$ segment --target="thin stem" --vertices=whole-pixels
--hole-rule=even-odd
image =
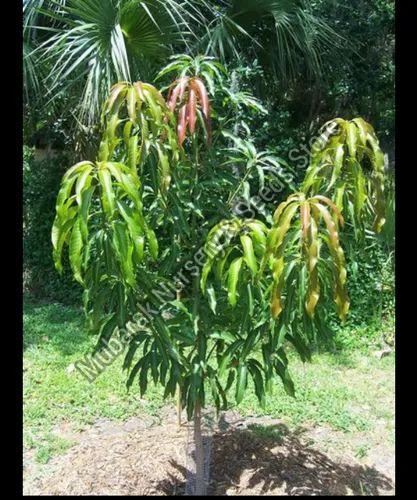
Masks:
[[[235,197],[237,195],[241,188],[243,184],[246,180],[251,172],[252,168],[252,167],[248,169],[243,177],[239,183],[236,189],[232,195],[229,199],[227,203],[230,205]]]
[[[178,383],[177,388],[177,431],[180,431],[181,427],[181,415],[182,407],[181,400],[182,398],[181,387],[180,383]],[[177,289],[176,294],[176,298],[179,302],[181,299],[181,290]]]
[[[195,463],[196,467],[195,476],[195,496],[204,496],[206,493],[206,488],[204,474],[204,451],[201,427],[201,407],[198,401],[195,406],[194,415],[194,434],[195,456]]]
[[[181,413],[182,409],[181,400],[181,387],[179,383],[177,386],[177,431],[180,431],[181,427]]]
[[[198,395],[194,409],[194,434],[195,456],[196,473],[195,480],[195,490],[194,495],[201,496],[205,495],[204,467],[204,452],[201,428],[201,407]],[[200,349],[201,342],[199,337],[203,334],[199,328],[199,275],[197,274],[194,279],[193,290],[194,297],[193,310],[194,331],[197,337],[196,342],[198,352],[198,356],[202,362],[201,358],[204,354]],[[196,134],[193,138],[194,159],[195,169],[193,196],[193,200],[196,204],[197,199],[198,179],[199,156],[198,139]],[[196,215],[194,211],[192,219],[192,230],[194,234],[197,230],[197,224]]]
[[[198,318],[199,296],[199,277],[197,274],[194,279],[193,293],[194,295],[193,311],[194,327],[194,331],[198,336]],[[198,183],[198,176],[199,156],[198,139],[197,134],[194,134],[193,139],[194,159],[195,169],[194,176],[193,197],[193,201],[196,202],[196,194]],[[197,228],[196,225],[196,215],[194,210],[192,217],[191,228],[193,233],[195,233]]]

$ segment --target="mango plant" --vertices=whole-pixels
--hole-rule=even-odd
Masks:
[[[303,186],[303,191],[330,193],[340,211],[343,206],[353,225],[362,224],[367,212],[374,215],[373,229],[376,233],[380,232],[385,222],[384,180],[384,157],[374,130],[372,126],[359,117],[349,121],[339,118],[334,119],[324,125],[322,134],[312,147],[311,164],[307,171]]]
[[[337,120],[342,130],[314,155],[301,191],[295,193],[288,164],[268,151],[259,151],[249,138],[236,137],[233,116],[235,112],[227,71],[211,57],[176,56],[158,76],[165,81],[165,94],[146,82],[120,82],[113,86],[102,112],[102,138],[96,160],[77,163],[64,175],[56,206],[56,217],[52,231],[53,255],[58,271],[66,246],[73,273],[84,288],[84,305],[89,327],[98,335],[97,350],[102,349],[113,335],[129,340],[124,362],[129,388],[137,379],[141,395],[145,393],[150,382],[163,385],[165,398],[179,394],[180,407],[186,409],[188,420],[194,417],[197,454],[197,494],[204,493],[201,432],[201,408],[212,403],[218,411],[241,402],[251,379],[261,406],[273,393],[277,376],[288,394],[295,395],[285,350],[289,342],[304,360],[310,359],[311,344],[329,332],[326,323],[332,300],[342,321],[350,308],[347,295],[345,259],[340,237],[345,213],[353,203],[355,218],[360,216],[365,200],[376,214],[375,225],[378,230],[383,222],[383,173],[381,154],[372,127],[361,119],[346,122]],[[233,200],[240,197],[248,199],[267,183],[271,172],[281,180],[288,198],[274,198],[253,218],[239,218],[233,210]],[[239,94],[239,107],[246,106],[248,114],[266,111],[245,91]],[[365,167],[371,168],[369,179]]]

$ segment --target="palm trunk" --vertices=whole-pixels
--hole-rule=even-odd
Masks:
[[[195,457],[195,496],[202,496],[206,495],[206,488],[204,470],[204,451],[201,427],[201,408],[199,403],[196,403],[194,414],[194,435]]]

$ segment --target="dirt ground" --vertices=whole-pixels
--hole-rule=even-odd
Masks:
[[[394,494],[394,451],[384,442],[375,445],[365,459],[359,460],[351,453],[352,443],[346,444],[346,435],[326,427],[304,428],[291,433],[281,421],[265,418],[241,418],[237,413],[227,412],[214,427],[210,437],[210,480],[208,492],[215,496],[248,495],[388,495]],[[124,423],[102,420],[82,432],[72,432],[70,425],[61,425],[54,431],[60,436],[76,442],[65,454],[55,457],[46,465],[37,464],[29,450],[24,457],[24,495],[184,495],[186,483],[190,477],[187,444],[190,432],[186,424],[178,431],[174,409],[168,408],[158,420],[151,417],[132,418]]]

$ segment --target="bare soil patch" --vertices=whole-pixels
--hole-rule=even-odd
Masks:
[[[241,418],[235,411],[223,414],[211,437],[211,460],[209,493],[217,496],[232,495],[390,495],[394,493],[394,470],[393,449],[380,447],[363,462],[355,458],[346,445],[349,436],[323,427],[316,427],[292,432],[279,420],[267,418]],[[29,451],[24,456],[24,495],[184,495],[187,476],[187,448],[188,430],[185,425],[178,431],[174,409],[168,408],[158,420],[148,416],[130,419],[123,423],[102,420],[82,432],[74,433],[68,425],[63,425],[55,431],[63,437],[72,439],[77,443],[63,455],[54,457],[47,465],[36,465]]]

